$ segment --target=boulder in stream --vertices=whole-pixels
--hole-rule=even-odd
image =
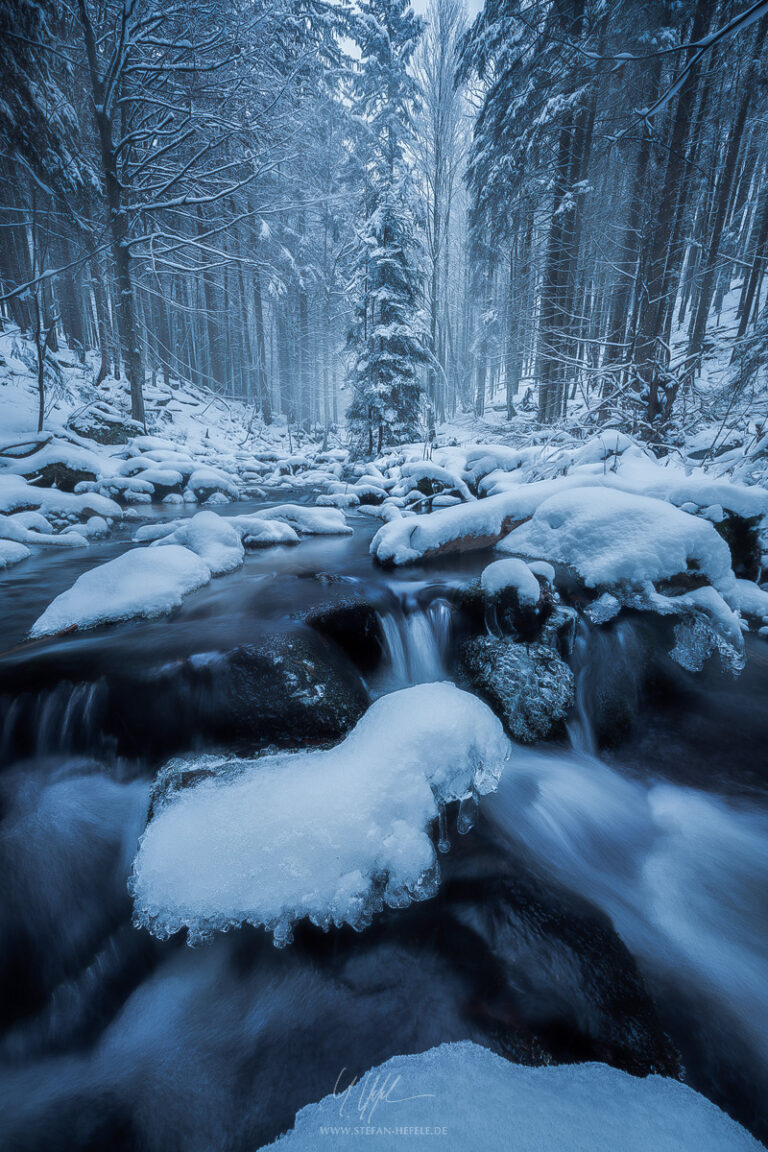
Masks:
[[[473,688],[486,699],[502,720],[509,734],[521,743],[530,743],[558,735],[574,702],[574,675],[554,646],[542,642],[517,643],[508,638],[481,636],[466,641],[461,650],[461,660]]]

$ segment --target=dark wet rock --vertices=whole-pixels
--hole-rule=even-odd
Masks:
[[[64,492],[74,492],[76,485],[82,482],[94,482],[97,478],[97,471],[83,466],[76,467],[63,459],[56,461],[51,461],[29,476],[30,483],[43,487],[55,487]]]
[[[728,545],[731,553],[732,567],[737,577],[757,581],[760,577],[762,552],[759,533],[761,517],[747,518],[728,513],[723,520],[713,525]]]
[[[97,403],[74,415],[69,421],[67,426],[76,433],[103,445],[114,445],[125,444],[133,437],[144,434],[144,428],[140,423],[122,415],[115,408],[105,403]]]
[[[470,970],[476,956],[488,969],[469,1007],[473,1016],[486,1027],[508,1057],[527,1064],[600,1060],[636,1075],[659,1074],[678,1077],[682,1074],[679,1055],[660,1023],[650,995],[629,952],[616,933],[607,916],[551,879],[529,872],[523,862],[489,849],[472,856],[446,857],[442,899],[447,913],[468,935],[462,944],[457,929],[452,947],[458,966]]]
[[[354,593],[346,593],[331,603],[312,608],[305,618],[306,623],[339,646],[363,672],[371,671],[380,662],[383,640],[380,619],[374,607],[363,597]]]
[[[277,634],[223,653],[204,653],[129,676],[128,681],[110,677],[110,704],[105,722],[108,730],[116,735],[120,752],[129,755],[165,755],[196,746],[228,744],[249,750],[273,743],[283,747],[309,745],[337,739],[356,723],[367,706],[369,699],[360,675],[344,654],[310,630],[301,633]]]
[[[454,593],[454,598],[476,630],[481,631],[489,630],[497,635],[505,635],[528,642],[537,639],[555,610],[559,607],[557,595],[552,587],[542,578],[538,578],[541,590],[539,601],[535,605],[520,603],[516,587],[504,588],[499,594],[491,596],[483,589],[479,578],[463,586]]]
[[[481,636],[466,641],[461,649],[461,660],[472,686],[500,716],[509,734],[521,743],[529,743],[559,735],[574,701],[574,676],[554,646],[540,642],[528,644],[515,642],[507,638]]]

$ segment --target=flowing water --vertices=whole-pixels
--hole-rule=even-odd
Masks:
[[[209,722],[227,704],[221,654],[273,635],[305,635],[307,613],[368,603],[372,613],[326,643],[354,655],[371,696],[406,685],[460,677],[456,649],[467,626],[451,590],[480,571],[488,557],[476,556],[395,575],[374,569],[368,556],[371,522],[354,515],[355,536],[311,540],[249,556],[242,571],[212,582],[171,617],[24,646],[23,636],[44,605],[88,566],[128,547],[127,533],[78,555],[22,565],[0,579],[5,612],[0,637],[0,868],[0,1146],[45,1152],[49,1149],[252,1149],[278,1135],[301,1106],[330,1092],[342,1067],[359,1071],[394,1054],[469,1036],[520,1059],[540,1059],[542,1042],[556,1059],[611,1059],[632,1070],[640,1032],[662,1053],[667,1032],[689,1080],[765,1138],[768,1059],[768,811],[764,765],[768,671],[764,641],[752,641],[745,675],[733,683],[712,664],[698,678],[669,666],[661,633],[631,618],[604,630],[580,626],[572,660],[578,689],[568,746],[516,747],[497,794],[483,799],[479,830],[456,838],[450,816],[443,830],[445,884],[439,898],[384,917],[363,934],[298,932],[296,944],[277,954],[264,934],[248,928],[192,950],[176,939],[161,944],[131,926],[127,877],[147,812],[150,782],[167,749],[209,747],[222,737]],[[633,958],[653,1003],[637,1017]]]

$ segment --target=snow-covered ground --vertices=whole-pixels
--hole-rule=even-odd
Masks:
[[[395,1057],[351,1083],[343,1081],[336,1092],[298,1112],[293,1130],[270,1146],[288,1152],[312,1152],[337,1138],[339,1147],[386,1150],[434,1145],[448,1152],[482,1149],[486,1152],[642,1152],[757,1152],[761,1145],[709,1101],[678,1082],[657,1076],[640,1079],[601,1064],[584,1064],[534,1069],[512,1064],[477,1044],[465,1042],[445,1045],[416,1055]]]

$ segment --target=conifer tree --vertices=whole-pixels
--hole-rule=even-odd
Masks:
[[[422,273],[415,190],[408,160],[408,148],[412,132],[411,115],[415,89],[407,68],[422,29],[407,0],[363,0],[358,30],[362,58],[355,93],[359,102],[362,198],[358,223],[359,251],[353,281],[355,316],[348,344],[353,356],[351,379],[354,395],[348,414],[354,441],[359,451],[372,453],[387,445],[411,439],[417,434],[420,396],[419,368],[428,360],[427,335],[422,313]]]

